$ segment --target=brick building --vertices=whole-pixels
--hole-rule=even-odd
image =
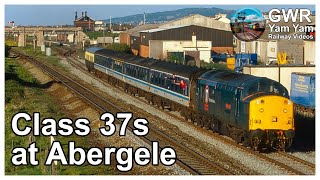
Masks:
[[[95,21],[89,17],[87,15],[87,11],[84,12],[86,13],[82,12],[82,16],[78,18],[77,13],[76,11],[75,14],[74,27],[80,27],[84,30],[82,31],[94,31],[95,23]]]

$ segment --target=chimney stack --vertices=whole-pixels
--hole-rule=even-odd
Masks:
[[[78,19],[77,12],[76,10],[75,15],[75,20],[77,20]]]
[[[87,11],[85,11],[85,17],[87,17]]]
[[[84,16],[84,12],[82,12],[82,18]]]

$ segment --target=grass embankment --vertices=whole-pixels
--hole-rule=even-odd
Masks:
[[[41,150],[38,154],[39,166],[14,166],[11,162],[11,150],[15,147],[28,147],[31,142],[31,136],[16,136],[11,129],[11,119],[17,112],[28,112],[31,116],[33,112],[40,112],[42,117],[52,117],[54,118],[63,117],[63,115],[59,113],[59,111],[52,101],[50,96],[45,93],[41,84],[36,80],[32,76],[29,72],[18,64],[15,59],[6,58],[5,61],[5,140],[5,170],[6,174],[19,174],[23,175],[36,174],[49,174],[49,167],[44,166],[45,154],[47,152],[50,145],[50,141],[49,137],[39,136],[35,137],[36,144]],[[27,123],[21,120],[19,122],[19,126],[22,130],[26,125],[33,126],[31,121]]]
[[[37,136],[33,137],[29,136],[18,136],[14,134],[11,128],[11,120],[14,115],[19,112],[27,112],[32,116],[34,112],[40,112],[40,119],[48,118],[52,118],[57,120],[67,116],[61,112],[61,108],[52,96],[45,90],[48,86],[44,85],[39,82],[31,75],[29,71],[24,68],[19,64],[17,59],[5,58],[5,174],[10,175],[42,175],[51,174],[51,168],[44,165],[48,152],[50,149],[50,137],[46,136]],[[38,152],[36,157],[39,162],[38,166],[25,165],[23,166],[14,166],[11,162],[12,155],[11,152],[14,147],[22,147],[27,148],[31,142],[35,142],[40,151]],[[54,169],[55,173],[60,175],[99,174],[101,175],[106,174],[112,174],[110,167],[102,165],[98,166],[93,166],[86,164],[79,166],[62,166],[58,164]],[[69,141],[75,141],[77,147],[82,147],[86,150],[95,143],[90,136],[82,137],[73,135],[67,137],[57,136],[54,140],[59,140],[63,146],[67,158],[68,154],[67,145]],[[22,129],[27,125],[33,127],[32,121],[28,122],[21,120],[19,122],[19,128]],[[26,47],[25,51],[29,51]]]
[[[59,66],[57,67],[64,69],[62,70],[67,70],[60,64],[60,60],[61,61],[57,55],[57,54],[52,48],[51,51],[51,56],[46,56],[45,52],[42,52],[40,48],[38,47],[37,46],[34,50],[32,46],[26,46],[24,47],[19,47],[19,49],[18,50],[23,52],[35,58],[38,58],[38,60],[42,60],[47,62],[48,63],[52,64],[54,66]]]

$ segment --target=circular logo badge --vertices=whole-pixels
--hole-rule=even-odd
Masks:
[[[231,18],[230,26],[233,33],[239,40],[246,41],[253,41],[261,37],[265,29],[265,19],[263,15],[259,10],[251,8],[245,8],[236,11]]]

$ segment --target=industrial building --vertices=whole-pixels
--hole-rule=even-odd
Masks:
[[[95,21],[89,17],[87,15],[87,11],[83,12],[82,11],[82,16],[78,18],[77,12],[75,12],[74,28],[75,27],[81,27],[83,31],[94,31],[95,25]]]
[[[138,53],[139,45],[140,43],[135,42],[140,36],[140,31],[156,28],[160,26],[160,24],[146,24],[144,25],[138,26],[128,30],[120,33],[119,38],[120,36],[120,43],[125,44],[126,44],[130,47],[131,47],[135,48],[132,50],[136,50]]]
[[[307,35],[310,35],[314,37],[313,39],[305,39],[304,42],[303,53],[304,51],[304,64],[306,65],[310,64],[314,64],[314,65],[316,64],[315,57],[316,59],[315,54],[316,54],[315,51],[315,42],[316,44],[315,37],[316,39],[315,33],[315,29],[314,27],[314,31],[312,32],[308,32]],[[315,27],[315,23],[310,25],[311,26]]]
[[[95,21],[94,27],[94,31],[105,31],[106,29],[106,23],[105,25],[104,21],[100,20],[96,20],[98,21]]]
[[[170,56],[174,55],[180,57],[184,57],[185,61],[192,60],[201,60],[209,63],[211,58],[211,41],[202,41],[197,40],[197,36],[193,35],[191,40],[185,41],[187,40],[178,41],[180,40],[150,40],[149,42],[149,46],[148,57],[154,58],[157,59],[166,59],[170,58]]]
[[[189,53],[193,54],[195,59],[199,59],[208,62],[210,62],[212,48],[216,48],[225,47],[229,44],[232,44],[232,34],[227,38],[222,39],[222,37],[228,37],[228,32],[213,29],[209,29],[205,27],[198,26],[192,25],[187,25],[183,26],[173,26],[169,27],[152,29],[150,30],[140,31],[140,38],[141,42],[139,51],[139,55],[143,57],[151,57],[159,59],[166,58],[168,57],[166,53],[180,52],[185,53]],[[193,51],[199,51],[199,53],[190,53]]]
[[[173,53],[171,52],[202,51],[201,53],[190,53],[193,54],[199,54],[199,58],[208,62],[211,51],[217,53],[226,53],[233,54],[233,36],[229,24],[201,15],[193,15],[185,17],[161,24],[146,24],[120,33],[120,42],[129,45],[134,55],[139,55],[143,57],[151,57],[161,59],[169,56],[165,52]],[[197,40],[195,46],[193,46],[194,42],[192,40],[193,34]],[[158,48],[163,47],[162,50]],[[172,48],[176,46],[176,49]]]

